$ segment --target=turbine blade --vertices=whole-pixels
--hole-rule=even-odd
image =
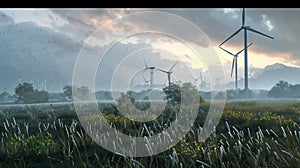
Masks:
[[[245,50],[243,49],[239,51],[235,56],[237,56],[242,52]],[[247,47],[248,48],[254,43],[250,43]]]
[[[252,67],[250,71],[250,72],[249,76],[252,77],[253,76],[253,72],[254,68]]]
[[[229,51],[225,49],[220,46],[218,47],[229,54],[234,56],[234,54]]]
[[[148,68],[144,55],[143,57],[144,63],[146,68]]]
[[[264,36],[269,38],[274,39],[273,37],[260,32],[250,27],[246,27],[246,29],[253,32]]]
[[[196,79],[194,76],[190,75],[195,81]]]
[[[167,73],[169,72],[158,68],[156,69],[160,71],[166,73]]]
[[[245,8],[243,8],[242,13],[242,26],[244,26],[245,22]]]
[[[235,63],[235,57],[233,57],[233,59],[231,71],[231,78],[232,76]]]
[[[229,37],[218,46],[220,46],[226,42],[234,36],[239,33],[242,29],[242,27],[239,29]]]
[[[175,66],[178,62],[179,61],[176,61],[173,66],[169,69],[169,72],[171,72],[171,71]]]

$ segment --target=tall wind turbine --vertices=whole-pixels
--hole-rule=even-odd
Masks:
[[[229,51],[225,49],[220,46],[219,48],[231,55],[233,56],[233,59],[231,71],[231,78],[233,73],[233,69],[235,66],[235,90],[239,89],[238,88],[238,71],[237,58],[240,53],[244,51],[244,49],[241,50],[235,54],[234,54]],[[247,48],[251,46],[253,43],[250,43],[247,47]]]
[[[176,65],[178,62],[177,60],[173,65],[169,70],[170,71],[163,70],[161,69],[157,69],[160,71],[167,74],[168,80],[168,86],[170,86],[171,82],[171,75],[173,71],[172,70]]]
[[[154,80],[154,71],[155,67],[153,66],[151,66],[149,67],[146,62],[145,57],[143,57],[145,65],[145,70],[149,69],[150,71],[150,84],[151,88],[153,88]]]
[[[242,24],[240,28],[234,33],[219,45],[220,46],[226,42],[237,34],[243,29],[244,31],[244,51],[245,49],[244,56],[245,56],[244,63],[244,67],[245,85],[246,96],[248,97],[248,59],[247,42],[247,31],[250,31],[264,36],[269,38],[274,39],[274,38],[270,36],[260,32],[250,27],[245,25],[245,10],[243,7],[242,14]]]

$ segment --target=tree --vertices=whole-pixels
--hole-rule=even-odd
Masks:
[[[181,94],[179,85],[172,83],[170,83],[170,85],[163,88],[164,93],[166,94],[166,98],[169,102],[173,103],[178,104],[181,102]]]
[[[63,93],[66,98],[71,99],[72,99],[72,86],[68,85],[66,85],[63,89]]]
[[[75,94],[77,99],[84,100],[89,100],[91,96],[91,92],[89,88],[87,86],[83,86],[77,87],[79,86],[72,86],[68,85],[63,88],[65,97],[69,99],[73,99],[74,97],[73,92],[77,93]]]
[[[269,98],[270,97],[277,98],[284,98],[289,97],[289,95],[290,89],[292,85],[288,84],[288,82],[281,80],[277,83],[276,83],[268,93]]]
[[[33,85],[29,83],[19,83],[17,87],[15,89],[15,93],[17,97],[17,102],[21,102],[28,103],[32,101],[32,99],[34,92]]]
[[[177,84],[171,83],[170,86],[167,86],[163,88],[163,90],[166,95],[167,100],[172,103],[179,104],[180,104],[182,100],[186,101],[190,101],[188,102],[182,102],[185,103],[199,103],[199,102],[192,102],[199,99],[200,98],[200,102],[204,102],[204,98],[198,94],[200,93],[199,92],[192,83],[188,82],[189,83]],[[200,96],[199,98],[195,97],[197,96]]]
[[[11,101],[13,101],[15,99],[14,96],[10,95],[9,93],[5,91],[6,92],[1,93],[0,96],[0,102]]]
[[[35,91],[32,84],[24,82],[24,83],[17,84],[19,85],[15,88],[15,93],[17,97],[17,102],[30,103],[34,103],[47,102],[49,98],[48,92],[46,91],[39,91],[35,89]]]
[[[89,100],[91,96],[91,92],[89,88],[86,86],[81,86],[78,88],[76,88],[78,93],[78,98],[80,98],[82,100]]]

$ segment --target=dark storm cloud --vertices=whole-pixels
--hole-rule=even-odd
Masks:
[[[299,47],[299,41],[300,35],[299,31],[300,21],[299,22],[300,14],[300,9],[246,9],[246,24],[262,32],[272,36],[276,39],[271,40],[251,32],[248,33],[249,41],[254,43],[251,50],[261,53],[285,57],[290,57],[288,59],[298,60]],[[167,12],[181,16],[195,24],[205,32],[215,46],[219,44],[233,33],[241,26],[241,9],[226,10],[218,8],[220,9],[153,9],[154,11]],[[132,10],[118,9],[94,9],[92,10],[55,10],[54,12],[65,18],[69,18],[70,24],[66,25],[66,30],[72,28],[79,29],[83,32],[87,32],[90,30],[88,34],[95,30],[101,23],[101,22],[108,18],[113,19],[118,16],[136,12],[141,10],[136,9]],[[229,41],[227,45],[232,46],[236,46],[236,48],[242,48],[243,38],[243,34],[241,31],[238,36]],[[185,38],[200,44],[201,44],[201,37],[197,42],[197,34],[187,34]],[[184,25],[176,24],[178,25],[169,25],[175,30],[186,31]],[[139,22],[143,24],[143,20],[132,20],[132,22],[138,26]],[[268,20],[272,25],[273,29],[269,31],[269,27],[265,24]],[[164,24],[161,24],[161,30],[166,30],[170,31],[170,28],[166,28]],[[95,19],[99,25],[91,23],[91,19]],[[117,25],[119,27],[126,26],[126,23]],[[128,30],[132,27],[128,26],[124,31]]]
[[[6,88],[9,90],[13,90],[17,83],[18,79],[29,82],[32,81],[37,85],[41,85],[41,81],[48,80],[48,88],[53,90],[58,88],[60,84],[64,84],[70,81],[73,68],[74,61],[82,44],[74,42],[70,37],[63,34],[55,32],[53,29],[39,26],[31,22],[24,22],[22,23],[15,23],[4,25],[0,25],[0,52],[1,50],[0,58],[1,62],[0,63],[1,69],[0,76],[1,80],[0,85],[0,89]]]
[[[2,12],[0,12],[0,27],[2,25],[13,24],[14,22],[13,18],[9,16]]]
[[[300,43],[299,38],[300,40],[300,9],[246,9],[246,24],[259,31],[274,37],[274,41],[263,36],[249,32],[248,35],[248,43],[253,42],[254,44],[251,48],[252,51],[265,54],[271,57],[280,57],[287,60],[296,61],[296,65],[300,65],[300,54],[299,56],[300,49],[299,47]],[[235,9],[230,12],[224,12],[224,9],[193,9],[189,10],[183,9],[179,9],[175,10],[165,10],[165,11],[177,14],[193,22],[203,30],[216,46],[240,28],[241,24],[241,9]],[[243,30],[237,36],[228,41],[227,46],[233,46],[236,48],[243,48]],[[273,28],[269,31],[270,27],[267,26],[268,20],[272,27]]]
[[[171,12],[167,12],[170,14],[163,14],[164,10],[156,10],[156,12],[160,12],[162,14],[155,14],[151,13],[147,14],[143,14],[143,12],[147,12],[149,9],[135,9],[131,10],[121,9],[98,9],[86,10],[80,9],[82,10],[54,10],[53,12],[57,14],[61,17],[69,19],[69,23],[60,28],[66,30],[72,27],[78,30],[81,30],[81,33],[86,33],[89,29],[89,34],[90,34],[97,29],[102,26],[104,26],[101,31],[106,31],[107,33],[105,38],[109,38],[109,34],[112,33],[110,29],[117,29],[121,33],[129,33],[133,31],[139,31],[152,30],[161,32],[167,34],[182,36],[184,36],[184,40],[198,44],[198,45],[207,46],[207,42],[205,37],[202,34],[196,33],[195,28],[196,26],[191,29],[187,27],[187,21],[180,19],[174,15],[170,15]],[[118,17],[123,16],[127,14],[131,14],[137,12],[142,12],[143,17],[139,17],[136,15],[132,15],[127,17],[121,18],[112,25],[105,25],[109,22],[115,19],[118,20]]]

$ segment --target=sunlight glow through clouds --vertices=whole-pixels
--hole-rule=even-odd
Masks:
[[[157,41],[157,42],[152,43],[153,48],[158,48],[162,50],[165,50],[173,54],[178,56],[178,58],[170,57],[170,55],[161,55],[163,59],[175,60],[176,61],[180,56],[181,61],[185,63],[189,66],[194,69],[200,69],[198,68],[205,69],[206,69],[205,60],[202,60],[200,59],[204,57],[201,54],[199,58],[194,51],[189,47],[183,44],[178,42],[174,42],[170,43]],[[202,53],[205,54],[207,53]],[[208,58],[210,57],[205,57]]]
[[[249,49],[248,52],[248,67],[249,65],[253,65],[253,67],[259,68],[263,68],[267,65],[275,64],[276,63],[280,63],[284,64],[288,66],[297,67],[295,64],[287,59],[290,56],[287,54],[279,54],[273,53],[272,55],[261,53],[255,52],[255,50],[251,49]],[[220,57],[220,59],[223,65],[226,66],[231,65],[233,57],[233,56],[230,55],[226,53],[217,47],[215,47],[215,49]],[[243,68],[244,66],[244,52],[243,52],[239,54],[238,59],[238,66],[239,68]],[[225,49],[227,49],[233,53],[237,53],[235,52],[238,51],[236,47],[229,47]]]

